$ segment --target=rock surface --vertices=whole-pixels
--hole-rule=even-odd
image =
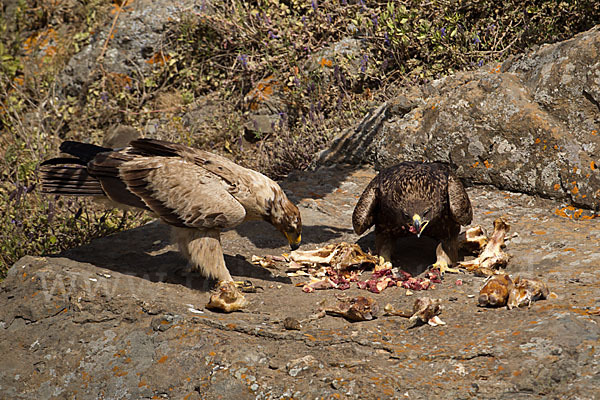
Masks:
[[[499,188],[551,198],[566,199],[574,204],[592,208],[600,208],[600,26],[566,41],[543,46],[528,54],[510,58],[502,64],[486,66],[480,70],[460,73],[435,81],[431,85],[407,89],[407,93],[385,103],[367,115],[358,128],[343,135],[332,148],[321,155],[324,162],[373,163],[380,169],[405,160],[440,160],[456,163],[460,176],[475,184],[491,184]]]
[[[166,226],[156,223],[108,237],[52,258],[25,257],[12,267],[0,288],[0,351],[4,355],[0,372],[1,397],[13,399],[142,399],[159,398],[182,399],[377,398],[596,398],[600,392],[600,316],[592,314],[600,308],[599,227],[595,220],[569,220],[555,202],[481,186],[468,189],[475,211],[474,224],[480,224],[490,233],[494,219],[501,216],[512,225],[506,251],[513,255],[506,272],[544,280],[558,298],[533,303],[531,307],[510,310],[479,308],[476,298],[484,279],[465,274],[449,274],[435,289],[408,296],[403,288],[389,288],[376,295],[353,287],[345,292],[328,290],[305,293],[294,284],[305,280],[299,277],[288,278],[282,270],[266,270],[249,262],[252,255],[280,254],[287,250],[284,239],[267,223],[249,223],[224,234],[225,259],[235,279],[250,280],[265,291],[245,294],[250,303],[244,312],[221,314],[204,309],[211,283],[185,270],[183,261],[169,244]],[[357,241],[365,249],[374,247],[373,233],[359,239],[351,231],[351,214],[357,198],[375,172],[371,169],[323,168],[293,175],[283,184],[293,200],[299,204],[304,223],[304,249],[316,248],[326,242]],[[306,322],[322,305],[334,305],[339,294],[372,296],[382,306],[390,302],[397,309],[410,310],[416,297],[427,296],[443,299],[445,326],[431,327],[427,325],[412,327],[406,318],[382,316],[374,320],[352,323],[334,315]],[[408,240],[401,244],[395,263],[416,273],[435,259],[433,242]],[[288,316],[302,321],[300,330],[285,330],[284,321]]]
[[[126,82],[131,81],[131,77],[153,68],[152,58],[161,56],[163,37],[166,25],[180,19],[181,15],[192,12],[210,13],[210,2],[205,1],[183,0],[170,1],[160,0],[137,0],[129,2],[119,13],[118,17],[110,20],[97,32],[92,37],[90,43],[69,60],[68,65],[58,78],[64,90],[63,94],[78,97],[89,83],[98,77],[92,76],[100,63],[105,71],[109,72],[114,79]]]

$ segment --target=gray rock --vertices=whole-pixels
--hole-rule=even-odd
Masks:
[[[529,54],[511,58],[501,65],[489,65],[477,71],[459,73],[434,82],[428,86],[413,88],[404,96],[390,100],[368,114],[356,129],[341,136],[330,150],[321,154],[321,162],[373,163],[379,169],[407,160],[437,160],[455,163],[461,177],[472,184],[491,184],[499,188],[567,200],[574,204],[592,208],[600,207],[600,60],[600,28],[596,27],[565,42],[544,46]]]
[[[150,69],[152,65],[147,62],[154,54],[162,50],[161,45],[166,24],[179,20],[182,14],[187,12],[210,13],[209,1],[182,0],[177,2],[162,0],[137,0],[131,3],[119,14],[114,31],[110,32],[114,19],[108,20],[92,37],[89,44],[69,60],[67,66],[60,76],[59,81],[65,95],[77,97],[82,93],[84,88],[90,81],[95,79],[92,73],[101,61],[105,71],[122,76],[133,76]],[[113,37],[107,41],[108,36],[112,33]]]

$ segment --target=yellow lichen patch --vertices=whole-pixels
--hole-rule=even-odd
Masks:
[[[84,383],[86,389],[88,387],[88,383],[91,382],[91,376],[87,372],[83,371],[81,373],[83,383]]]
[[[322,59],[321,57],[320,63],[321,67],[332,67],[333,65],[333,64],[332,60],[326,59],[324,56]]]
[[[591,211],[587,211],[580,208],[576,208],[572,206],[565,207],[559,208],[553,212],[560,217],[567,218],[574,220],[589,220],[593,219],[598,218],[599,215]]]
[[[151,64],[166,65],[172,57],[167,54],[165,54],[161,51],[159,51],[154,53],[150,59],[146,60],[146,63]]]
[[[168,356],[166,355],[164,356],[163,356],[156,362],[160,363],[164,363],[168,358]]]
[[[50,41],[54,40],[56,37],[56,32],[52,27],[46,30],[38,33],[35,33],[26,39],[23,45],[23,49],[26,55],[32,54],[34,50],[39,49],[43,49],[45,54],[51,56],[56,54],[56,46],[49,46]]]
[[[255,110],[257,109],[260,103],[268,101],[274,92],[274,87],[279,83],[275,79],[273,75],[269,75],[269,76],[260,81],[248,94],[245,99],[249,105],[250,109]]]
[[[308,339],[312,341],[316,341],[317,339],[312,335],[307,333],[303,335]]]
[[[501,71],[501,64],[498,64],[496,67],[491,70],[492,75],[493,74],[502,72]]]
[[[121,73],[112,72],[107,74],[107,83],[111,88],[113,92],[118,92],[128,86],[131,86],[132,80],[128,75]]]

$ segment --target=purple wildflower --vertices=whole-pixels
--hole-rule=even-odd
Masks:
[[[441,36],[442,38],[445,37],[446,31],[446,30],[443,26],[440,31],[441,32]]]
[[[361,72],[365,73],[367,68],[368,59],[368,55],[364,55],[362,60],[361,61]]]

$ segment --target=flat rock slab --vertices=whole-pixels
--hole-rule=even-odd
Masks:
[[[156,223],[98,240],[54,258],[25,257],[12,267],[0,288],[0,394],[11,399],[66,398],[89,399],[125,399],[156,398],[184,399],[309,398],[596,398],[600,392],[599,316],[591,314],[600,307],[600,227],[597,220],[573,220],[558,203],[486,187],[469,188],[475,212],[474,222],[491,232],[493,220],[502,215],[511,225],[506,251],[513,255],[506,272],[545,280],[557,297],[514,310],[478,308],[477,295],[484,279],[467,274],[450,274],[434,289],[407,296],[405,289],[393,287],[377,295],[353,287],[347,291],[327,290],[305,293],[296,284],[306,279],[286,276],[285,270],[268,270],[249,263],[252,255],[280,254],[288,250],[282,237],[267,223],[250,223],[224,234],[223,241],[228,265],[236,279],[248,279],[265,291],[246,295],[251,304],[242,312],[223,314],[204,309],[212,283],[186,270],[184,262],[169,244],[167,227]],[[303,249],[317,248],[327,242],[358,241],[364,249],[373,248],[373,233],[359,239],[351,230],[351,215],[358,196],[375,173],[372,169],[344,169],[331,167],[292,175],[283,185],[299,205],[304,220]],[[287,316],[303,321],[342,294],[371,296],[383,307],[387,303],[408,311],[417,296],[442,298],[444,326],[411,326],[406,318],[381,316],[371,321],[351,323],[342,318],[330,316],[303,323],[300,331],[284,330],[283,321]],[[399,244],[397,263],[418,273],[434,260],[434,242],[410,240]]]

